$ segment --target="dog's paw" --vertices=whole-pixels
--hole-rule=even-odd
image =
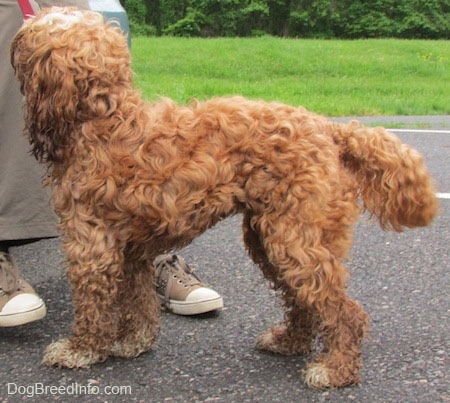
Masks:
[[[141,345],[131,344],[124,342],[116,342],[111,349],[110,356],[114,357],[127,358],[134,358],[145,352],[151,348],[149,346]]]
[[[310,339],[306,340],[302,339],[302,334],[297,337],[289,335],[287,327],[284,325],[278,325],[271,328],[259,335],[256,341],[256,348],[274,353],[285,355],[301,355],[309,353],[311,350],[312,343]]]
[[[136,334],[132,335],[128,335],[125,339],[115,342],[110,351],[110,356],[125,358],[132,358],[136,357],[145,352],[150,350],[155,344],[158,333],[153,331],[141,331]]]
[[[132,333],[128,333],[121,339],[114,342],[109,354],[111,356],[125,358],[133,358],[143,353],[152,349],[155,344],[158,337],[160,328],[158,324],[144,323],[138,330]]]
[[[320,361],[322,362],[314,362],[309,364],[307,368],[303,372],[305,382],[308,387],[320,389],[327,388],[345,387],[346,386],[356,385],[360,383],[359,371],[351,366],[329,367],[326,362]]]
[[[321,363],[311,363],[308,367],[303,373],[305,382],[308,387],[320,389],[325,388],[329,388],[333,386],[330,377],[329,369],[325,365]]]
[[[98,352],[92,350],[88,348],[82,349],[77,349],[73,347],[70,339],[61,339],[61,340],[54,342],[47,347],[44,353],[43,363],[49,366],[56,366],[60,368],[84,368],[88,367],[92,364],[103,361],[107,358]]]

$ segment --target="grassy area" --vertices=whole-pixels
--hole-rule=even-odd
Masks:
[[[239,38],[193,39],[164,37],[160,38],[139,38],[133,38],[132,51],[136,86],[142,90],[145,99],[154,100],[161,96],[167,96],[183,103],[192,98],[206,99],[216,96],[241,95],[254,99],[276,100],[295,105],[303,105],[311,110],[331,116],[366,115],[425,115],[450,114],[450,41],[359,40],[355,41],[303,40],[272,38]]]

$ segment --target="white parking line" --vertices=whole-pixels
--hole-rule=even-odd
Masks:
[[[450,193],[436,193],[436,197],[440,199],[450,199]]]
[[[442,130],[414,129],[399,129],[393,128],[391,129],[387,128],[386,130],[393,132],[402,132],[421,133],[435,133],[450,134],[450,130]]]

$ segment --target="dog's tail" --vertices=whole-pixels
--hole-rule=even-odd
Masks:
[[[336,124],[333,133],[334,140],[341,148],[341,161],[356,177],[359,184],[359,190],[365,207],[369,212],[377,217],[383,229],[393,229],[400,232],[405,227],[424,226],[430,224],[437,211],[437,201],[433,184],[424,164],[423,158],[418,152],[407,145],[401,143],[398,138],[381,127],[373,128],[366,127],[357,122],[342,125]]]

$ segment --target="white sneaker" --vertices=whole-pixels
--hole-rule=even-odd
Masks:
[[[168,254],[160,256],[156,259],[154,263],[156,270],[156,289],[161,302],[167,309],[176,314],[183,315],[195,315],[219,309],[223,307],[223,299],[216,291],[203,284],[200,280],[191,270],[185,261],[181,256]]]
[[[12,256],[6,253],[0,252],[0,327],[8,327],[21,325],[41,319],[46,316],[46,306],[42,299],[38,296],[30,285],[25,281],[20,279],[18,269]]]

